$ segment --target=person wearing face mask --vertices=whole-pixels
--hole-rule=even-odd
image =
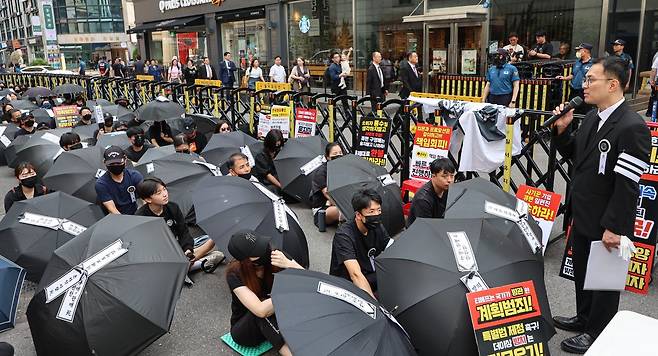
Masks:
[[[125,108],[128,108],[129,104],[129,101],[124,97],[120,97],[115,100],[115,104]]]
[[[228,169],[228,175],[240,177],[247,180],[254,182],[258,182],[258,180],[251,172],[251,168],[248,157],[242,153],[233,153],[229,158],[227,163]]]
[[[569,98],[570,100],[577,96],[584,100],[583,80],[584,80],[588,72],[594,64],[594,61],[591,55],[592,45],[588,43],[581,43],[576,49],[577,62],[573,66],[572,73],[568,76],[558,76],[555,78],[565,81],[570,81],[571,91]],[[574,112],[577,114],[585,114],[591,110],[592,106],[584,104],[576,108]]]
[[[66,132],[60,137],[59,144],[61,148],[65,151],[70,151],[83,148],[83,145],[80,137],[77,133],[73,132]]]
[[[18,164],[14,171],[16,177],[20,184],[8,191],[5,197],[4,203],[5,213],[8,211],[15,202],[33,198],[39,196],[46,194],[49,192],[46,187],[38,183],[37,175],[34,166],[28,162],[23,162]]]
[[[9,123],[13,123],[17,125],[20,125],[20,120],[22,115],[20,110],[14,108],[8,111],[8,121]]]
[[[85,106],[84,106],[80,108],[79,112],[80,120],[73,126],[76,127],[90,125],[92,124],[92,112],[90,108]]]
[[[320,211],[324,209],[325,213],[324,217],[325,221],[325,225],[330,225],[338,222],[340,217],[339,210],[329,196],[327,188],[327,162],[324,162],[321,166],[315,169],[311,174],[311,186],[310,197],[315,226],[319,226]],[[337,142],[333,142],[326,145],[325,150],[325,157],[326,161],[330,161],[339,158],[343,156],[343,152],[340,146]]]
[[[278,175],[273,161],[283,146],[284,140],[282,132],[277,129],[272,129],[267,134],[264,140],[264,149],[256,155],[255,160],[254,174],[259,181],[269,188],[272,187],[279,193],[282,186],[278,179]]]
[[[206,146],[208,142],[206,136],[198,132],[196,123],[193,118],[189,117],[183,119],[183,132],[186,137],[186,141],[188,142],[190,151],[198,154],[201,153]]]
[[[420,188],[414,195],[411,205],[409,216],[407,222],[408,227],[418,218],[443,218],[445,213],[449,186],[454,182],[456,170],[452,162],[449,158],[438,158],[430,163],[431,179]]]
[[[119,214],[133,215],[137,210],[136,187],[143,179],[142,174],[136,170],[126,169],[126,156],[123,150],[117,146],[110,146],[104,152],[104,163],[108,171],[96,180],[95,188],[97,195],[97,199],[108,213]]]
[[[146,152],[152,146],[145,141],[147,141],[145,136],[144,131],[141,127],[134,126],[129,128],[126,132],[126,134],[131,144],[125,151],[127,158],[133,162],[137,162]]]
[[[170,126],[166,122],[162,121],[157,121],[150,126],[148,131],[148,135],[152,144],[156,147],[160,147],[172,144],[173,142],[173,135]]]
[[[381,223],[382,203],[381,196],[375,191],[371,189],[365,189],[355,193],[352,199],[352,204],[355,214],[354,220],[341,224],[338,228],[333,238],[330,269],[330,274],[352,281],[355,285],[367,292],[374,297],[377,290],[377,284],[374,259],[386,249],[393,241]]]
[[[515,108],[520,85],[520,78],[516,67],[508,63],[508,52],[503,49],[498,49],[494,56],[494,65],[489,68],[486,75],[487,82],[483,91],[482,102],[485,102]]]
[[[270,244],[271,238],[260,234],[252,230],[241,230],[232,235],[228,244],[228,250],[234,259],[227,267],[226,278],[231,294],[231,304],[230,333],[235,342],[243,346],[256,346],[265,341],[269,341],[280,355],[288,356],[293,355],[278,329],[275,313],[275,308],[270,297],[275,273],[288,268],[304,269],[298,263],[288,257],[281,251],[272,248]]]
[[[35,122],[34,117],[32,114],[26,113],[21,116],[20,123],[20,128],[19,130],[15,132],[14,138],[24,135],[30,135],[36,132]]]
[[[115,132],[116,130],[114,126],[114,118],[111,114],[107,112],[103,114],[103,123],[99,124],[99,128],[94,131],[93,137],[97,140],[99,140],[102,135],[106,133]]]

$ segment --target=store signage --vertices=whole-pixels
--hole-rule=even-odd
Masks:
[[[213,2],[213,0],[161,0],[159,3],[159,10],[163,13],[167,11],[175,10],[180,8],[184,8],[194,6],[208,4]]]
[[[42,30],[40,18],[39,16],[31,16],[31,24],[34,37],[35,36],[41,36],[42,34]]]
[[[299,23],[299,28],[301,32],[301,33],[305,34],[309,32],[311,26],[310,19],[306,16],[302,16]]]
[[[41,2],[43,7],[45,36],[47,45],[57,45],[57,34],[55,26],[55,20],[52,0],[42,0]]]

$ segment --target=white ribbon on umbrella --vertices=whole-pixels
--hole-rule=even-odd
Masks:
[[[26,212],[19,217],[20,223],[49,228],[55,230],[61,230],[71,235],[76,236],[85,231],[86,227],[64,218],[59,218]]]
[[[448,237],[455,259],[459,272],[469,272],[460,278],[460,279],[470,292],[474,292],[489,289],[488,285],[478,271],[478,267],[476,258],[469,239],[465,231],[457,231],[455,232],[447,232]]]
[[[215,176],[222,176],[222,174],[219,168],[213,164],[207,162],[195,160],[194,159],[193,163],[204,166],[205,167],[209,169],[211,173]]]
[[[306,176],[310,174],[315,170],[321,166],[325,161],[326,163],[326,159],[323,155],[319,155],[313,159],[305,164],[301,167],[300,168],[301,173]]]
[[[45,288],[46,299],[46,303],[50,303],[61,295],[66,293],[60,305],[56,318],[65,321],[72,323],[74,319],[77,307],[88,278],[96,272],[126,253],[128,249],[124,247],[122,241],[119,239],[114,242],[74,267],[68,272],[52,283]]]
[[[282,198],[270,191],[260,183],[256,182],[250,182],[270,199],[273,203],[273,207],[275,222],[275,227],[281,232],[285,231],[289,231],[289,224],[287,218],[288,215],[292,216],[295,221],[299,224],[299,222],[295,214],[286,204],[283,198]]]
[[[517,200],[517,205],[516,210],[511,209],[501,205],[487,201],[485,201],[484,211],[489,214],[514,222],[519,228],[526,239],[533,253],[536,253],[542,250],[542,246],[534,232],[531,228],[527,220],[528,204],[520,200]]]
[[[246,146],[241,146],[240,149],[241,153],[242,153],[247,156],[250,166],[253,167],[255,166],[255,160],[253,155],[249,147],[245,145]]]

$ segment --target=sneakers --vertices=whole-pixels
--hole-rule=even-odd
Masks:
[[[184,281],[184,284],[189,287],[191,287],[195,284],[194,283],[189,276],[189,275],[186,274]]]
[[[216,250],[209,253],[202,259],[201,264],[201,268],[204,272],[209,273],[214,272],[225,259],[225,255],[221,252]]]

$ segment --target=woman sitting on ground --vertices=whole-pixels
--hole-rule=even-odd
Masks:
[[[284,144],[284,140],[282,132],[277,129],[272,129],[266,134],[264,141],[264,149],[255,156],[255,167],[253,168],[253,172],[257,179],[265,185],[275,188],[276,193],[281,194],[282,186],[278,179],[278,175],[273,161],[281,150]]]
[[[327,188],[327,162],[324,162],[323,164],[312,172],[310,197],[312,206],[315,224],[318,226],[319,211],[325,209],[325,224],[330,225],[338,222],[340,215],[339,210],[329,196]],[[343,156],[343,152],[339,144],[335,142],[333,142],[326,145],[325,150],[325,157],[327,161],[339,158]]]
[[[228,133],[232,131],[231,126],[228,120],[222,119],[221,119],[217,121],[217,124],[215,128],[214,133]]]
[[[38,183],[38,179],[36,171],[33,165],[28,162],[22,162],[14,169],[15,176],[19,182],[19,185],[8,191],[5,197],[4,204],[5,212],[7,212],[16,201],[21,201],[43,195],[49,193],[46,187]]]

